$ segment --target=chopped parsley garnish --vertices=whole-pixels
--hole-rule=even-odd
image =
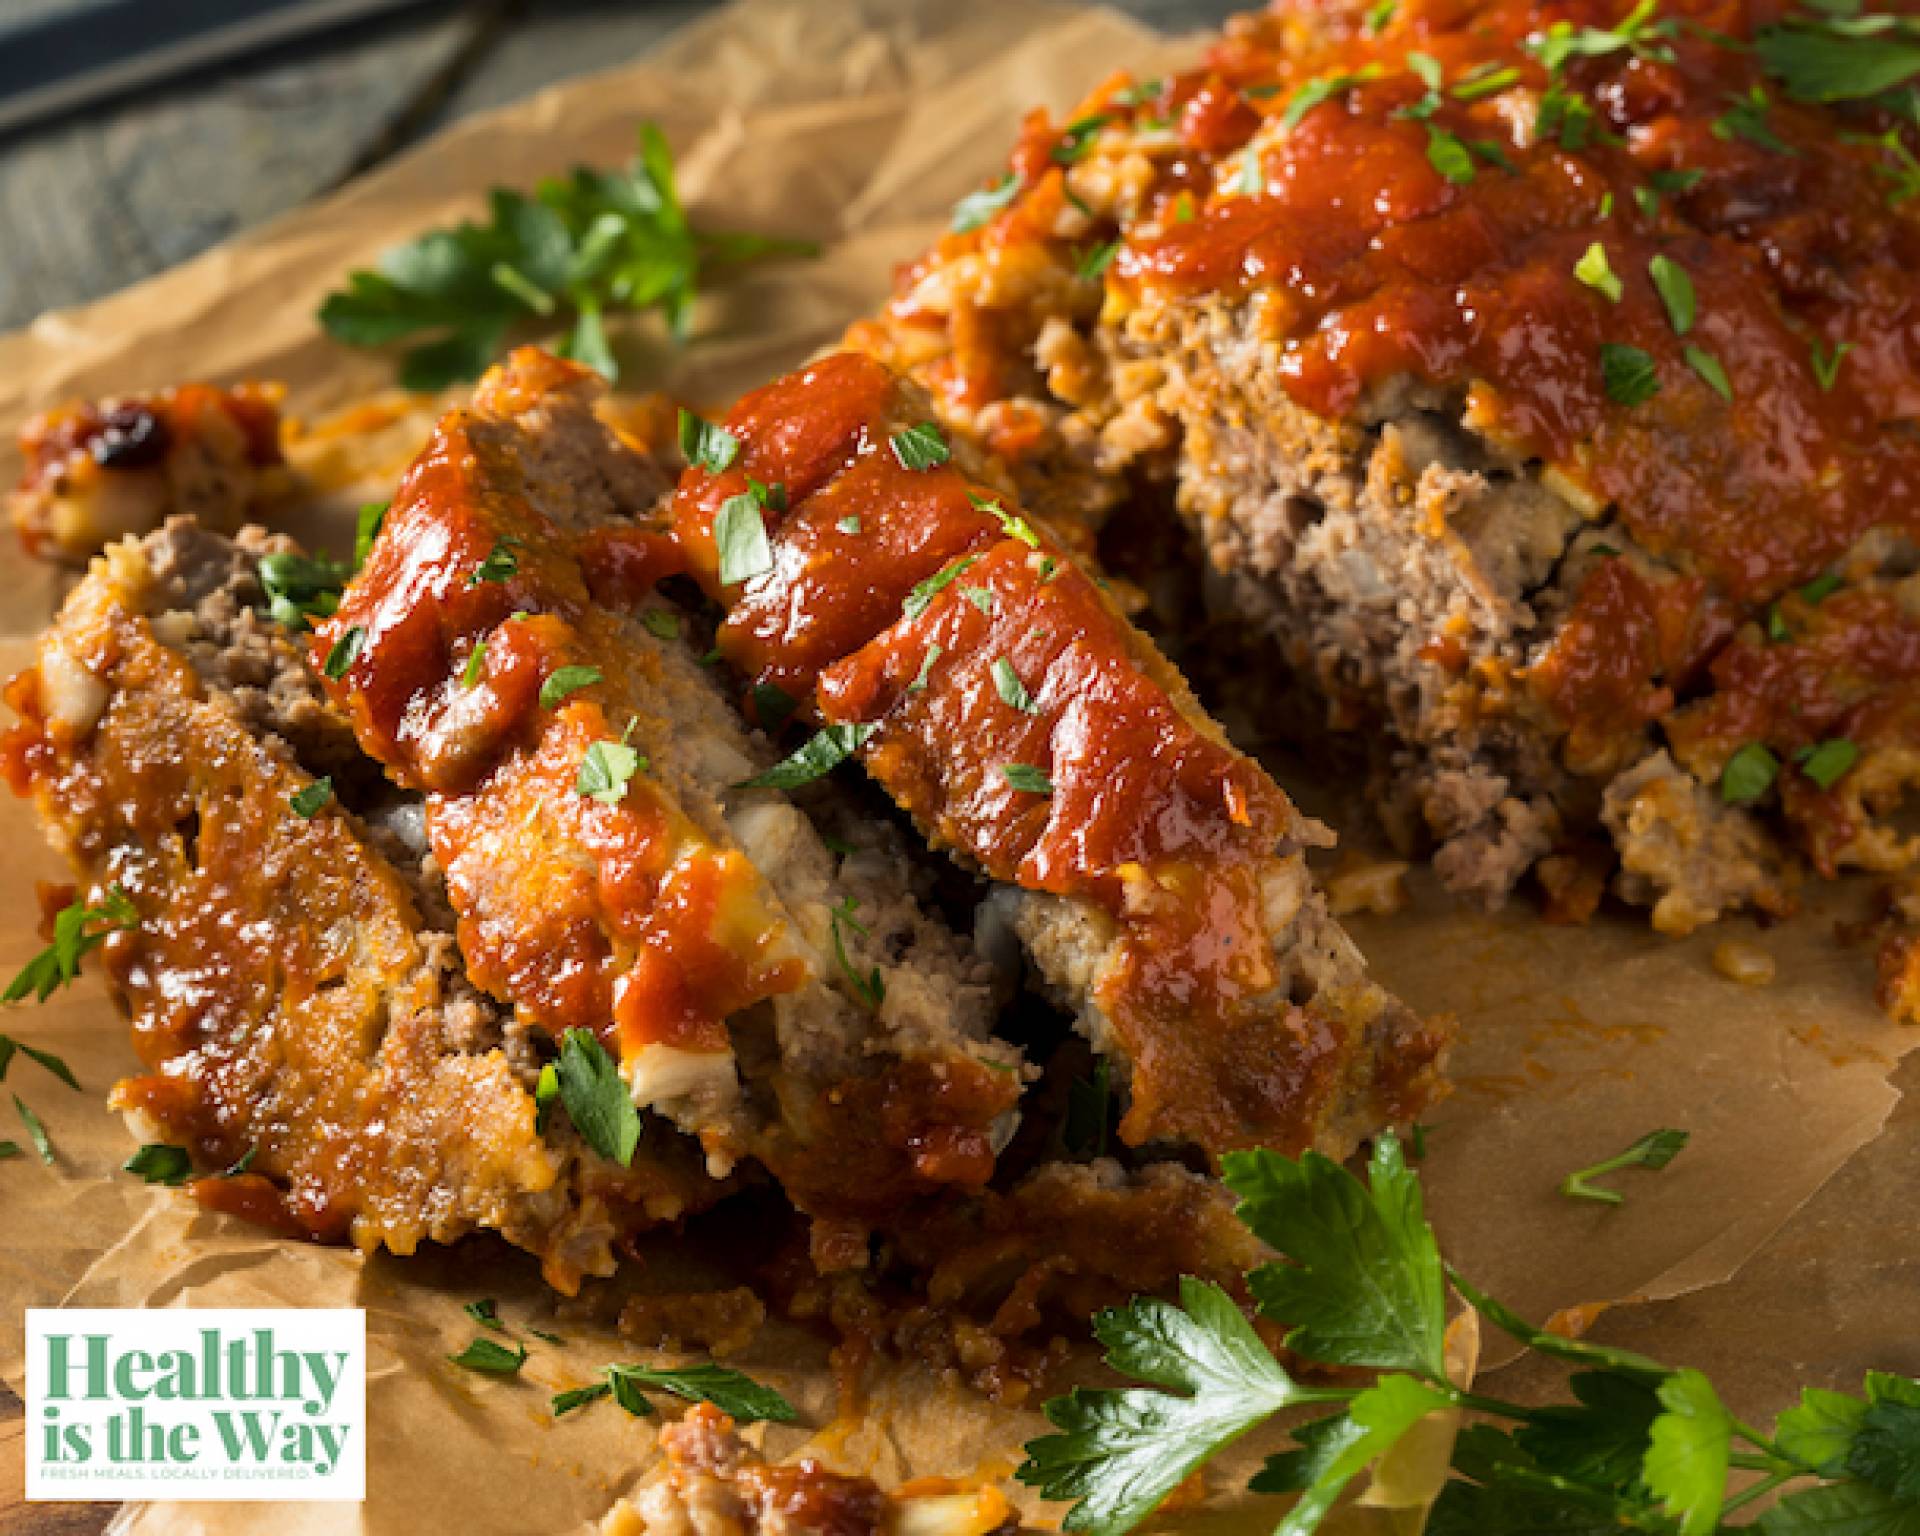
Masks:
[[[773,560],[762,514],[762,500],[750,491],[728,496],[719,509],[712,528],[718,554],[718,575],[722,584],[732,585],[751,580],[772,569]]]
[[[1090,248],[1080,257],[1076,265],[1076,275],[1083,280],[1091,280],[1099,277],[1106,269],[1119,249],[1119,241],[1108,241]]]
[[[1061,141],[1052,148],[1049,155],[1056,164],[1065,165],[1076,163],[1088,153],[1097,134],[1110,120],[1106,115],[1095,114],[1073,121],[1063,131]]]
[[[335,612],[349,571],[325,556],[314,557],[288,552],[276,552],[260,557],[256,572],[266,596],[269,615],[274,621],[292,632],[304,629],[312,617],[327,617]]]
[[[862,520],[858,514],[850,514],[837,520],[836,525],[837,530],[848,535],[859,535],[862,531]]]
[[[872,724],[853,723],[826,725],[789,756],[766,771],[739,784],[736,788],[769,788],[786,790],[798,787],[826,775],[852,755],[876,730]]]
[[[362,626],[353,625],[338,637],[329,650],[322,667],[324,675],[330,680],[337,681],[342,680],[363,652],[366,635]]]
[[[1563,149],[1571,153],[1584,149],[1591,140],[1595,130],[1596,115],[1592,106],[1582,97],[1555,84],[1541,98],[1537,124],[1538,137],[1542,140],[1557,139]]]
[[[1649,274],[1666,310],[1671,325],[1676,334],[1684,336],[1691,330],[1696,314],[1696,298],[1694,286],[1688,273],[1679,263],[1662,253],[1653,256],[1648,263]]]
[[[1728,95],[1728,109],[1711,124],[1711,132],[1722,141],[1742,140],[1771,153],[1791,156],[1797,153],[1774,133],[1767,121],[1771,103],[1764,89],[1755,84],[1746,96]]]
[[[498,539],[490,552],[469,575],[467,584],[472,587],[484,583],[503,583],[518,573],[516,549],[521,541],[509,536]]]
[[[1768,638],[1772,643],[1784,643],[1792,639],[1792,632],[1777,602],[1768,605],[1766,612],[1765,627]]]
[[[1438,59],[1423,51],[1411,50],[1405,56],[1406,65],[1421,81],[1429,93],[1436,93],[1441,89],[1444,77],[1443,68]],[[1430,116],[1437,108],[1437,103],[1429,104],[1423,103],[1419,109],[1419,115]]]
[[[559,1101],[559,1087],[557,1070],[553,1062],[549,1061],[542,1065],[536,1080],[534,1097],[536,1112],[535,1128],[538,1135],[545,1135],[553,1105]]]
[[[484,672],[486,652],[486,641],[483,637],[475,643],[464,664],[460,676],[460,680],[462,688],[471,688],[477,684]]]
[[[250,1145],[242,1155],[235,1162],[220,1173],[219,1177],[223,1179],[237,1178],[248,1172],[256,1158],[258,1151],[257,1145]]]
[[[1460,185],[1471,183],[1476,175],[1471,153],[1465,143],[1452,133],[1429,122],[1426,126],[1428,162],[1450,183]]]
[[[1379,63],[1369,63],[1357,71],[1328,74],[1306,82],[1292,97],[1282,116],[1283,125],[1290,130],[1296,128],[1308,113],[1318,106],[1352,89],[1380,78],[1384,71]]]
[[[0,1002],[13,1003],[32,995],[43,1003],[54,991],[78,978],[81,959],[104,942],[111,932],[136,927],[140,918],[129,897],[118,885],[113,885],[97,906],[84,903],[78,895],[54,917],[52,941],[18,972],[0,998]],[[49,1063],[59,1060],[27,1047],[17,1046],[24,1054],[72,1082],[63,1062],[57,1069]],[[0,1035],[0,1078],[17,1044]]]
[[[726,429],[708,422],[693,412],[681,408],[678,413],[678,440],[682,455],[688,464],[714,474],[722,473],[731,466],[737,457],[740,445],[737,437]]]
[[[1801,772],[1823,790],[1828,790],[1855,765],[1860,755],[1859,749],[1850,739],[1832,738],[1796,753],[1795,761]]]
[[[936,596],[977,562],[978,556],[968,555],[955,560],[934,575],[919,582],[910,591],[902,606],[904,616],[910,620],[918,618],[925,613]]]
[[[1829,570],[1814,578],[1799,589],[1799,597],[1810,606],[1817,606],[1840,587],[1843,578],[1838,572]]]
[[[464,1350],[447,1357],[451,1362],[466,1369],[485,1374],[505,1376],[517,1375],[529,1354],[523,1343],[512,1350],[497,1341],[483,1337],[476,1337]]]
[[[332,797],[332,781],[330,776],[323,776],[291,794],[289,798],[290,808],[303,819],[311,819]]]
[[[1156,99],[1163,93],[1166,83],[1165,78],[1155,77],[1126,86],[1114,92],[1109,99],[1113,105],[1129,108],[1138,107]]]
[[[1010,171],[988,188],[968,194],[954,206],[949,227],[955,233],[967,233],[983,227],[1010,205],[1017,195],[1020,187],[1019,179]]]
[[[1052,796],[1055,787],[1047,774],[1037,767],[1022,763],[1002,764],[1001,772],[1007,783],[1017,791],[1043,796]]]
[[[1001,700],[1010,707],[1030,715],[1038,715],[1040,708],[1018,675],[1010,660],[1000,656],[992,662],[991,673]]]
[[[598,668],[584,665],[564,665],[557,668],[544,679],[538,694],[539,703],[542,708],[553,709],[571,694],[602,682],[604,676]]]
[[[991,615],[995,605],[994,595],[990,589],[976,585],[962,585],[959,593],[983,615]]]
[[[1852,350],[1852,343],[1843,341],[1835,344],[1831,351],[1823,351],[1819,337],[1810,341],[1810,359],[1817,382],[1822,392],[1830,392],[1837,380],[1842,360],[1847,352]]]
[[[50,1138],[43,1124],[35,1112],[15,1093],[12,1098],[17,1113],[28,1134],[30,1141],[43,1164],[50,1166],[54,1165],[55,1157]]]
[[[1716,356],[1693,344],[1689,344],[1683,348],[1683,356],[1698,376],[1724,400],[1730,402],[1733,398],[1733,388],[1723,366]]]
[[[462,1308],[468,1317],[482,1326],[498,1332],[507,1332],[506,1327],[497,1314],[497,1303],[489,1297],[468,1303]]]
[[[318,312],[322,327],[336,340],[360,348],[417,340],[401,359],[400,382],[407,389],[432,391],[479,374],[496,358],[514,326],[573,313],[574,322],[560,350],[612,378],[617,371],[601,318],[611,308],[659,308],[676,339],[686,333],[697,288],[717,268],[768,256],[814,254],[812,243],[694,228],[679,199],[668,145],[651,122],[640,128],[638,156],[616,172],[578,166],[569,176],[542,181],[531,196],[498,187],[490,195],[488,221],[438,229],[383,254],[374,268],[350,272],[344,289],[329,295]]]
[[[1488,61],[1471,69],[1453,86],[1452,93],[1460,101],[1473,101],[1501,93],[1519,81],[1521,73],[1517,67],[1509,66],[1502,67],[1495,61]]]
[[[0,1161],[17,1158],[23,1155],[19,1144],[11,1140],[0,1139]]]
[[[1763,743],[1749,742],[1734,752],[1723,768],[1720,781],[1721,796],[1724,803],[1737,806],[1751,804],[1764,796],[1774,783],[1780,768],[1779,760]]]
[[[585,1029],[569,1028],[562,1037],[560,1053],[553,1064],[559,1099],[582,1138],[597,1153],[620,1166],[630,1166],[640,1135],[639,1114],[619,1069],[598,1038]]]
[[[1653,357],[1641,349],[1618,343],[1603,343],[1598,350],[1603,384],[1607,397],[1616,403],[1629,406],[1640,404],[1658,394],[1660,386]]]
[[[185,1182],[192,1172],[192,1164],[188,1152],[180,1147],[164,1144],[144,1144],[122,1164],[122,1170],[136,1175],[146,1183],[177,1186]]]
[[[1550,75],[1558,75],[1568,60],[1574,57],[1601,57],[1624,50],[1655,56],[1671,57],[1671,51],[1649,41],[1655,34],[1653,23],[1657,0],[1642,0],[1615,28],[1574,27],[1567,21],[1554,22],[1545,32],[1529,38],[1525,45],[1540,61]]]
[[[844,929],[849,929],[862,937],[868,936],[868,930],[857,918],[857,904],[851,896],[830,910],[830,922],[836,962],[861,1001],[869,1010],[877,1012],[884,1001],[886,993],[884,977],[877,965],[864,975],[853,964],[847,952]]]
[[[362,505],[357,509],[354,560],[356,568],[364,564],[380,532],[390,506],[390,502],[370,502]]]
[[[1623,284],[1611,268],[1606,248],[1600,241],[1592,242],[1574,267],[1574,274],[1581,283],[1599,292],[1612,303],[1618,304],[1624,296]]]
[[[77,1092],[82,1090],[79,1082],[66,1062],[57,1055],[25,1044],[0,1033],[0,1081],[4,1080],[16,1052],[25,1056]]]
[[[1689,1139],[1689,1133],[1683,1130],[1661,1129],[1645,1134],[1620,1154],[1568,1175],[1561,1187],[1561,1193],[1568,1197],[1616,1205],[1623,1203],[1623,1196],[1614,1190],[1593,1182],[1606,1175],[1627,1168],[1663,1169],[1683,1150]]]
[[[1025,518],[1009,512],[999,502],[997,498],[982,496],[970,490],[967,497],[975,509],[987,513],[996,519],[1005,534],[1033,548],[1038,548],[1040,542],[1037,534]]]
[[[1781,24],[1762,28],[1756,34],[1752,45],[1765,71],[1779,82],[1787,95],[1797,101],[1823,103],[1866,100],[1894,90],[1920,76],[1920,31],[1913,19],[1890,12],[1861,15],[1856,6],[1824,16],[1794,15]]]
[[[929,645],[915,678],[907,686],[907,692],[919,692],[925,690],[933,667],[938,659],[944,652],[940,644],[934,643]]]
[[[649,1367],[636,1364],[612,1364],[603,1368],[601,1381],[553,1396],[551,1410],[555,1418],[610,1396],[628,1413],[643,1418],[653,1411],[644,1394],[648,1391],[664,1392],[688,1401],[709,1403],[739,1422],[792,1422],[799,1416],[793,1405],[778,1392],[758,1383],[742,1373],[712,1364],[673,1368]]]
[[[648,766],[647,759],[624,741],[601,739],[590,744],[583,756],[576,780],[576,792],[581,796],[608,806],[618,806],[624,798],[630,781]]]
[[[892,434],[890,441],[893,454],[902,467],[910,471],[925,471],[947,463],[951,455],[948,445],[938,426],[930,422],[922,422]]]
[[[1651,172],[1648,179],[1650,184],[1657,192],[1667,195],[1680,195],[1692,189],[1704,178],[1704,172],[1696,168],[1684,169],[1664,169]]]
[[[680,639],[681,625],[677,615],[665,608],[649,608],[642,613],[641,622],[644,628],[655,637],[664,641],[674,641]]]

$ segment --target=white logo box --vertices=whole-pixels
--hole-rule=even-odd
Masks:
[[[359,1309],[31,1309],[27,1311],[26,1498],[33,1500],[138,1500],[357,1501],[365,1498],[366,1394],[365,1317]]]

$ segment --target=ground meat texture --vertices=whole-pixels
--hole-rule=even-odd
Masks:
[[[1623,24],[1629,0],[1405,0],[1375,26],[1362,3],[1280,3],[1230,24],[1200,67],[1155,83],[1108,80],[1063,121],[1097,124],[1067,141],[1061,123],[1035,113],[1012,156],[1018,194],[983,227],[953,234],[904,272],[893,302],[849,339],[925,383],[943,420],[997,454],[1039,510],[1087,541],[1115,505],[1175,507],[1213,567],[1222,611],[1272,640],[1333,727],[1366,737],[1384,819],[1409,842],[1426,841],[1454,889],[1496,903],[1531,866],[1616,834],[1621,894],[1674,916],[1775,903],[1783,862],[1904,869],[1920,851],[1892,830],[1913,757],[1911,660],[1920,623],[1900,587],[1915,569],[1920,361],[1910,325],[1920,227],[1886,192],[1891,165],[1915,149],[1914,131],[1868,104],[1808,105],[1765,74],[1768,50],[1743,46],[1781,18],[1772,6],[1669,5],[1659,46],[1577,50],[1552,75],[1529,37]],[[1624,818],[1608,785],[1662,753],[1701,793],[1660,792]],[[1785,766],[1763,796],[1730,804],[1717,775],[1750,742]],[[1703,797],[1719,799],[1705,856],[1650,861],[1648,838],[1680,845],[1700,833]],[[1802,760],[1826,741],[1855,753],[1836,783],[1805,773]],[[1727,105],[1767,100],[1764,131],[1740,132]],[[1636,393],[1602,359],[1652,371]],[[1415,51],[1439,63],[1438,91],[1408,61]],[[1656,800],[1681,821],[1656,830]]]
[[[291,481],[280,450],[279,386],[244,384],[228,389],[190,383],[149,395],[65,403],[31,420],[19,436],[24,473],[9,502],[12,521],[27,550],[49,559],[80,565],[113,540],[152,531],[171,515],[193,515],[207,529],[230,533],[287,492]]]
[[[307,744],[338,767],[345,723],[327,715],[298,648],[248,614],[259,554],[283,546],[252,530],[237,543],[178,520],[146,538],[113,545],[76,589],[7,698],[21,718],[0,749],[9,781],[30,796],[91,900],[122,889],[140,918],[104,946],[109,980],[129,1010],[145,1072],[116,1086],[113,1099],[143,1138],[185,1147],[208,1176],[248,1158],[242,1177],[202,1177],[193,1188],[203,1203],[295,1232],[405,1251],[488,1228],[539,1256],[550,1282],[571,1291],[585,1273],[609,1273],[618,1239],[712,1203],[726,1188],[706,1175],[693,1148],[656,1123],[628,1169],[600,1160],[564,1124],[536,1132],[532,1073],[507,1012],[467,984],[451,934],[424,916],[433,872],[383,855],[365,823],[336,795],[305,817],[290,802],[316,782]]]
[[[1165,1139],[1218,1153],[1252,1144],[1343,1153],[1380,1124],[1409,1117],[1433,1093],[1444,1030],[1424,1024],[1372,982],[1306,873],[1304,847],[1325,837],[1200,709],[1180,675],[1120,614],[1092,577],[980,474],[971,456],[916,466],[906,436],[928,418],[928,400],[868,358],[840,353],[745,398],[726,419],[739,459],[722,473],[690,467],[674,499],[674,527],[691,572],[728,610],[718,647],[751,675],[810,701],[823,719],[853,734],[866,769],[930,837],[991,877],[1015,905],[1013,925],[1056,996],[1126,1072],[1131,1096],[1120,1134],[1134,1146]],[[723,578],[718,526],[754,482],[780,488],[761,509],[771,560],[743,581]]]
[[[597,376],[529,349],[482,381],[471,408],[451,413],[402,484],[367,561],[316,638],[316,656],[344,644],[356,655],[334,684],[363,744],[401,783],[426,793],[426,838],[445,876],[472,979],[556,1036],[573,1027],[595,1031],[617,1057],[636,1101],[699,1137],[718,1171],[748,1157],[766,1166],[801,1210],[860,1228],[928,1195],[984,1184],[1012,1127],[1023,1075],[1017,1053],[991,1037],[992,977],[967,946],[914,901],[904,870],[890,881],[828,849],[805,816],[780,791],[747,787],[778,755],[744,725],[674,609],[650,591],[682,558],[663,530],[644,521],[665,478],[593,413]]]
[[[616,1506],[600,1525],[601,1536],[889,1536],[906,1531],[918,1536],[1010,1536],[1019,1527],[1016,1513],[995,1489],[925,1478],[888,1493],[866,1478],[836,1473],[811,1457],[789,1465],[770,1464],[737,1436],[732,1420],[709,1404],[699,1404],[659,1434],[665,1465],[635,1495]]]

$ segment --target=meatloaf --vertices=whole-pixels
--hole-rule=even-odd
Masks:
[[[548,1279],[564,1291],[612,1269],[614,1241],[712,1204],[728,1187],[708,1176],[696,1145],[655,1121],[625,1168],[595,1154],[564,1119],[537,1114],[534,1088],[545,1051],[508,1009],[470,984],[461,964],[439,870],[424,844],[419,798],[392,790],[325,699],[298,646],[265,614],[260,562],[293,557],[290,545],[250,529],[235,542],[178,518],[146,537],[113,545],[74,591],[6,699],[22,719],[0,745],[0,763],[17,791],[28,793],[95,904],[117,890],[135,917],[104,946],[111,982],[129,1010],[145,1074],[119,1083],[112,1096],[142,1139],[186,1148],[203,1176],[194,1188],[201,1201],[297,1233],[407,1251],[488,1228],[539,1256]]]
[[[1063,123],[1035,113],[1004,176],[956,208],[953,233],[904,271],[889,306],[848,340],[924,384],[943,423],[997,457],[1042,515],[1091,544],[1116,508],[1175,509],[1208,567],[1211,599],[1241,634],[1263,638],[1331,729],[1369,755],[1373,802],[1404,844],[1426,843],[1453,890],[1495,904],[1532,868],[1565,892],[1585,865],[1676,934],[1733,909],[1787,911],[1802,869],[1901,871],[1920,849],[1893,817],[1917,768],[1920,528],[1920,253],[1910,81],[1860,67],[1872,39],[1832,8],[1793,10],[1769,0],[1279,0],[1230,24],[1196,68],[1161,79],[1108,79]]]
[[[8,500],[12,523],[29,553],[80,566],[110,542],[156,530],[169,515],[193,516],[206,529],[230,534],[282,498],[291,486],[281,446],[280,387],[246,383],[231,388],[186,384],[149,394],[67,402],[32,419],[20,433],[23,476]]]

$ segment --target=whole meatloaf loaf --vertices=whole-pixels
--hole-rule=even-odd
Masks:
[[[1176,509],[1207,557],[1212,598],[1242,631],[1271,641],[1328,723],[1371,753],[1375,802],[1402,841],[1429,844],[1451,888],[1493,903],[1532,868],[1568,911],[1589,912],[1605,881],[1676,933],[1735,909],[1788,910],[1800,869],[1903,871],[1920,851],[1893,815],[1920,766],[1920,436],[1920,259],[1912,21],[1732,0],[1285,0],[1231,23],[1198,68],[1162,80],[1110,79],[1065,123],[1031,117],[1006,177],[961,202],[951,235],[903,273],[891,304],[849,338],[927,386],[945,423],[1000,457],[1036,508],[1089,541],[1122,503]]]

